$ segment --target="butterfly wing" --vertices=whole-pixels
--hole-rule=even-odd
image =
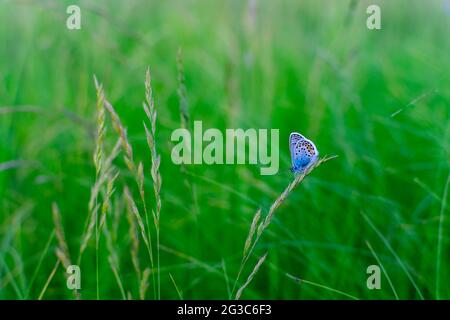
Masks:
[[[302,173],[312,164],[318,159],[319,154],[317,149],[313,142],[299,134],[294,133],[290,136],[295,138],[289,142],[291,142],[290,146],[292,165],[292,171],[295,173]],[[292,143],[295,141],[295,144]]]
[[[291,133],[289,139],[289,143],[291,158],[292,167],[294,168],[295,162],[294,160],[299,156],[298,152],[300,151],[296,148],[297,143],[305,139],[302,135],[296,132],[292,132],[294,133]]]
[[[311,140],[305,139],[302,143],[306,150],[307,155],[311,158],[311,162],[313,162],[317,160],[319,154],[317,149],[315,145]]]

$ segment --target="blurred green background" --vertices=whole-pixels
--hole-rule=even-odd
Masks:
[[[346,299],[350,296],[362,299],[395,299],[385,273],[381,275],[381,290],[368,290],[366,267],[381,263],[400,299],[450,298],[448,197],[450,136],[449,106],[450,90],[450,1],[405,0],[385,1],[265,0],[233,1],[105,1],[0,1],[0,299],[74,299],[68,288],[62,264],[50,278],[57,259],[55,253],[58,243],[53,233],[52,201],[58,204],[70,255],[76,261],[88,213],[89,196],[96,177],[92,157],[95,146],[96,106],[95,73],[127,130],[136,161],[144,161],[147,208],[154,208],[149,153],[142,124],[145,118],[142,107],[146,67],[150,66],[155,103],[158,112],[156,140],[161,159],[161,299],[228,299],[240,265],[243,247],[254,213],[261,207],[264,213],[292,179],[291,175],[261,176],[257,165],[175,166],[171,161],[171,132],[180,126],[179,63],[177,57],[182,57],[190,122],[202,119],[204,128],[280,128],[280,172],[290,167],[288,136],[296,130],[315,142],[321,154],[340,156],[314,170],[280,207],[258,245],[238,284],[242,285],[259,257],[268,251],[268,257],[241,297],[246,299]],[[101,236],[97,250],[91,240],[81,263],[81,296],[85,299],[96,299],[96,253],[99,259],[99,299],[122,299],[116,276],[120,277],[127,298],[139,299],[139,282],[130,253],[132,244],[123,193],[124,185],[128,185],[141,211],[143,207],[134,181],[120,155],[113,164],[120,171],[107,220],[120,269],[113,275],[105,236]],[[71,4],[80,5],[82,30],[66,29],[66,7]],[[381,7],[382,30],[368,30],[366,8],[373,3]],[[110,152],[117,137],[107,116],[106,153]],[[151,265],[140,237],[139,262],[142,270]],[[146,298],[155,299],[151,275]],[[300,284],[286,274],[306,280]]]

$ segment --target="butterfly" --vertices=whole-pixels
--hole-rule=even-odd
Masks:
[[[319,153],[316,147],[313,142],[297,132],[290,133],[289,144],[292,164],[291,171],[296,174],[300,174],[305,172],[307,168],[313,164],[318,159]]]

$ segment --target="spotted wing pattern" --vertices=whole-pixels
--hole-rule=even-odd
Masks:
[[[292,166],[291,171],[297,174],[302,173],[312,164],[317,160],[318,156],[318,151],[316,147],[313,142],[298,133],[295,132],[290,134],[290,146],[291,158]]]

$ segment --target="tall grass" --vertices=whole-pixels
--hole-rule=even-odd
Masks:
[[[145,96],[146,100],[143,104],[144,110],[150,124],[150,131],[144,121],[143,124],[148,145],[151,155],[151,175],[153,182],[153,186],[155,205],[155,209],[152,211],[156,233],[157,266],[158,280],[157,285],[158,283],[157,296],[159,300],[161,298],[160,277],[160,223],[161,201],[161,196],[160,196],[162,181],[159,168],[160,166],[161,158],[156,149],[156,126],[157,114],[152,93],[150,71],[148,67],[146,74],[145,87]]]
[[[66,271],[71,264],[72,266],[72,261],[70,255],[68,246],[66,240],[64,230],[62,225],[62,221],[61,214],[58,207],[55,201],[52,205],[52,214],[53,220],[55,227],[55,233],[58,244],[58,246],[55,253],[59,261],[63,266]],[[46,285],[40,295],[42,297],[51,279],[54,275],[53,270],[50,276],[46,284]],[[77,289],[73,289],[73,294],[78,300],[81,296]],[[54,270],[56,270],[60,263],[56,263]]]
[[[445,184],[443,192],[441,208],[439,216],[438,237],[437,247],[436,270],[436,282],[435,287],[436,287],[435,291],[436,299],[440,299],[441,297],[440,291],[441,281],[442,256],[443,248],[443,228],[447,203],[448,194],[448,190],[450,183],[450,173],[449,173]]]
[[[160,195],[161,185],[161,176],[159,171],[160,157],[156,149],[156,123],[157,115],[152,94],[149,69],[147,69],[145,85],[145,95],[144,110],[150,124],[150,131],[145,123],[143,124],[151,157],[151,174],[153,185],[155,208],[152,212],[154,226],[156,233],[156,248],[157,258],[155,267],[153,257],[152,240],[146,202],[144,182],[145,181],[143,162],[135,163],[132,146],[129,141],[127,131],[113,105],[106,100],[102,87],[95,77],[95,83],[97,90],[97,123],[96,148],[94,154],[94,162],[96,170],[95,184],[91,192],[91,198],[89,206],[91,214],[90,222],[84,235],[80,250],[79,263],[95,227],[96,272],[97,296],[99,299],[98,261],[100,234],[103,230],[107,236],[107,247],[109,251],[108,260],[120,289],[123,299],[127,298],[119,273],[119,266],[118,257],[108,228],[104,228],[107,215],[111,207],[111,199],[114,192],[114,184],[119,174],[112,166],[112,162],[118,154],[119,144],[122,149],[124,162],[137,186],[144,213],[146,223],[141,219],[141,214],[129,188],[125,184],[124,193],[124,199],[132,216],[129,216],[131,245],[131,254],[132,262],[136,272],[139,285],[139,297],[144,300],[147,289],[149,275],[153,273],[153,287],[156,298],[160,299],[161,295],[160,290],[160,230],[159,226],[161,207],[161,199]],[[104,159],[104,138],[106,130],[105,119],[105,108],[110,114],[114,130],[118,136],[118,141],[109,158]],[[136,220],[150,260],[150,268],[145,268],[142,274],[138,256],[139,241],[136,235],[136,228],[134,224],[133,215]],[[103,193],[103,201],[101,205],[96,204],[99,193]],[[155,281],[155,271],[157,275],[157,281]],[[97,213],[101,211],[99,218]]]
[[[382,30],[366,29],[367,1],[240,1],[212,2],[175,0],[160,2],[130,0],[125,2],[100,0],[93,5],[82,4],[82,30],[66,30],[66,1],[48,0],[46,5],[29,1],[0,1],[0,43],[0,290],[0,299],[165,299],[237,298],[303,299],[344,298],[375,299],[449,299],[449,275],[448,198],[450,131],[448,76],[450,41],[442,31],[450,28],[447,10],[442,1],[397,0],[379,2],[382,12]],[[339,161],[331,161],[305,178],[282,175],[260,176],[256,165],[175,165],[170,161],[173,144],[170,140],[172,130],[182,127],[192,132],[193,120],[202,120],[204,129],[251,128],[280,129],[280,141],[286,141],[291,131],[298,131],[312,139],[320,150],[339,154]],[[82,277],[79,297],[66,287],[68,263],[80,265]],[[382,268],[382,290],[367,290],[366,268],[375,263]],[[288,143],[280,143],[280,171],[286,170],[290,163]]]
[[[294,179],[277,198],[270,207],[269,211],[263,221],[259,222],[261,215],[261,208],[256,212],[252,222],[250,228],[244,247],[243,256],[232,292],[234,292],[237,284],[247,262],[254,250],[263,233],[268,227],[273,219],[274,215],[276,211],[294,189],[302,182],[304,178],[320,165],[325,162],[335,158],[336,156],[326,157],[320,159],[311,165],[304,173],[296,175]],[[243,290],[247,287],[258,271],[267,256],[266,252],[257,262],[246,281],[236,292],[235,299],[237,300],[241,297]]]

